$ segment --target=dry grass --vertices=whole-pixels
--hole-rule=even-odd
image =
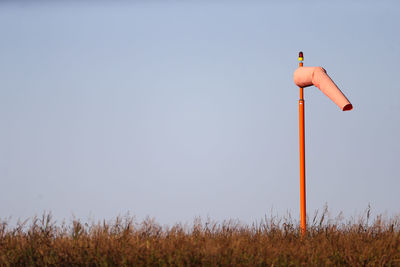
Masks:
[[[30,223],[19,223],[14,227],[9,227],[6,221],[0,222],[0,266],[143,266],[200,266],[331,266],[400,266],[400,222],[399,218],[383,220],[380,215],[370,222],[369,212],[357,221],[342,223],[338,220],[327,219],[327,210],[320,215],[315,215],[305,237],[301,238],[298,224],[288,217],[283,219],[272,218],[247,226],[235,221],[227,221],[219,223],[197,219],[192,226],[178,224],[171,227],[162,227],[149,218],[138,224],[131,216],[121,217],[110,223],[103,222],[89,224],[74,220],[68,225],[64,223],[57,225],[48,214],[32,219]]]

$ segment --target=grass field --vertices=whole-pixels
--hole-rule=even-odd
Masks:
[[[3,219],[0,228],[0,266],[128,266],[305,266],[400,266],[400,218],[383,219],[380,215],[371,220],[369,211],[357,220],[342,222],[338,219],[327,219],[327,211],[311,218],[307,233],[302,239],[298,223],[288,217],[281,219],[272,217],[250,225],[245,225],[235,221],[214,222],[210,220],[203,221],[196,219],[192,225],[161,226],[151,219],[147,219],[141,222],[136,222],[133,217],[128,216],[117,218],[113,222],[84,223],[74,219],[70,224],[54,222],[49,214],[10,227]]]

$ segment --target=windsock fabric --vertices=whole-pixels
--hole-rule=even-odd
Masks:
[[[327,96],[343,111],[350,110],[354,107],[353,106],[327,74],[325,69],[321,67],[299,67],[294,73],[294,81],[297,86],[302,87],[307,87],[313,85],[320,89],[323,93]]]

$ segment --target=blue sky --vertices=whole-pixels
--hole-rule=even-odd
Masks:
[[[218,220],[233,218],[252,223],[272,211],[281,215],[290,212],[294,218],[299,215],[298,138],[298,89],[293,82],[292,75],[298,64],[297,53],[304,50],[305,66],[323,66],[353,104],[354,111],[343,112],[315,87],[305,89],[306,118],[307,208],[311,213],[327,203],[333,215],[342,210],[347,217],[358,214],[370,204],[374,213],[399,214],[400,115],[398,65],[400,61],[399,4],[395,1],[218,1],[144,1],[28,2],[3,2],[0,6],[0,175],[0,217],[26,218],[50,210],[56,218],[110,218],[129,212],[140,218],[152,216],[162,223],[191,222],[196,215]]]

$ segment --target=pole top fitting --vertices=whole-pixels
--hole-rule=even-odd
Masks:
[[[303,58],[303,53],[301,50],[299,53],[299,59],[298,57],[299,61],[303,61],[304,57]]]

